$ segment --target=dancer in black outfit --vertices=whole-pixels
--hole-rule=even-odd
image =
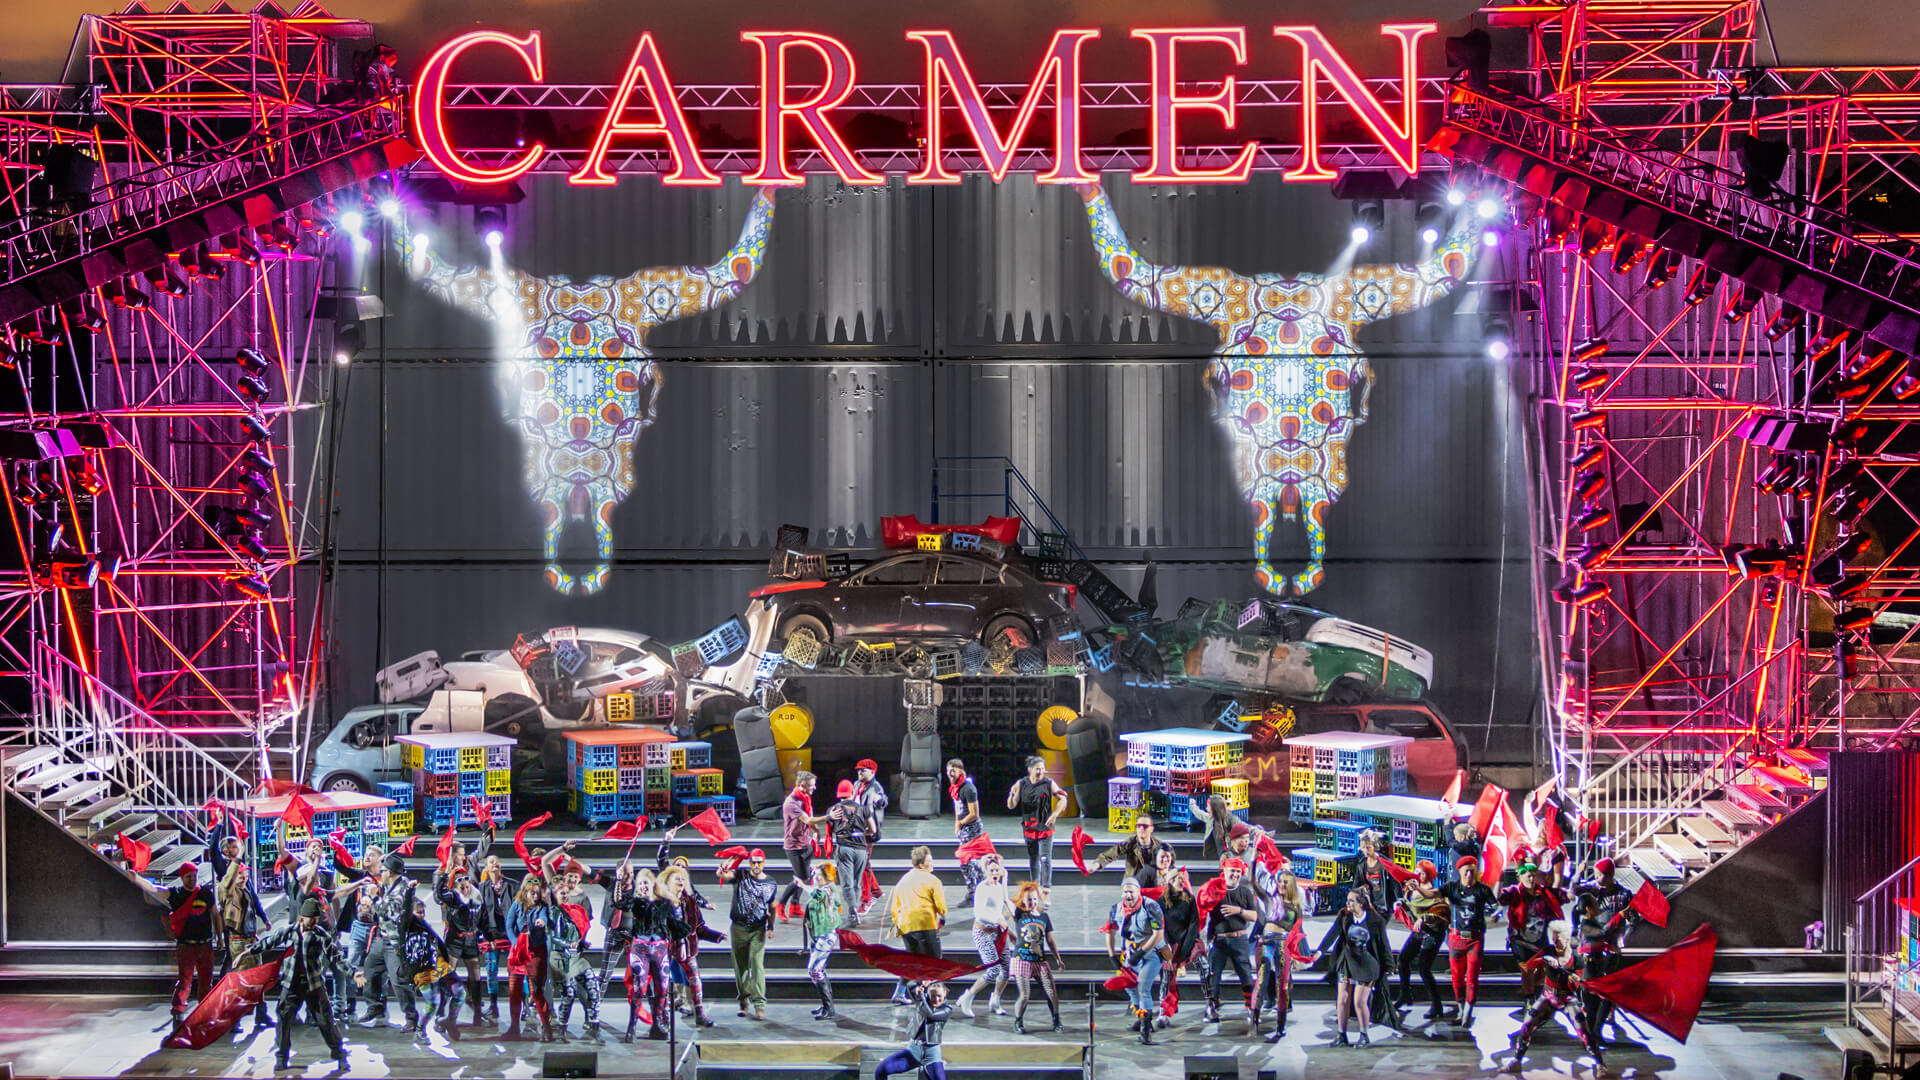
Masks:
[[[317,896],[303,898],[295,921],[267,934],[261,941],[261,955],[270,956],[285,953],[279,968],[278,1030],[276,1038],[275,1071],[291,1069],[291,1041],[296,1019],[303,1006],[308,1019],[319,1031],[344,1075],[347,1059],[342,1036],[335,1020],[325,978],[344,962],[334,935],[322,925],[322,904]]]
[[[1352,890],[1336,919],[1316,951],[1316,960],[1321,956],[1331,957],[1330,976],[1336,981],[1338,1034],[1331,1045],[1369,1047],[1370,1000],[1373,989],[1390,964],[1384,920],[1370,907],[1365,890]],[[1348,1024],[1350,1017],[1358,1022],[1360,1028],[1356,1042],[1349,1043]]]

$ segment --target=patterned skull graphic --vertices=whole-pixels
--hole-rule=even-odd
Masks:
[[[1360,265],[1335,274],[1242,274],[1216,267],[1156,266],[1132,249],[1102,186],[1080,187],[1103,271],[1123,295],[1147,308],[1210,324],[1221,341],[1207,370],[1208,386],[1215,391],[1217,421],[1227,435],[1242,493],[1254,513],[1256,574],[1263,589],[1279,595],[1308,593],[1324,581],[1326,513],[1347,487],[1346,444],[1353,428],[1366,420],[1374,377],[1369,363],[1353,344],[1354,327],[1415,310],[1438,300],[1457,288],[1470,266],[1475,236],[1468,214],[1458,215],[1449,231],[1420,265]],[[1311,548],[1308,565],[1291,579],[1274,571],[1268,549],[1276,519],[1302,522]]]
[[[618,279],[600,275],[578,283],[565,276],[534,277],[512,268],[454,267],[399,229],[402,256],[411,273],[429,292],[458,308],[525,331],[500,369],[506,421],[522,435],[525,454],[524,480],[543,517],[548,584],[562,593],[594,594],[605,585],[612,557],[612,513],[634,487],[633,447],[640,434],[654,422],[662,376],[645,343],[656,325],[710,311],[736,297],[760,269],[771,230],[774,206],[772,188],[758,191],[736,245],[713,265],[649,268]],[[590,522],[596,541],[597,565],[576,577],[559,562],[561,533],[569,522]]]

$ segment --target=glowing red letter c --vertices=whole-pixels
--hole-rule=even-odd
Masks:
[[[454,61],[469,48],[481,44],[505,45],[523,59],[535,83],[543,79],[539,31],[532,31],[524,38],[515,38],[499,31],[477,31],[456,37],[439,48],[428,60],[416,80],[412,110],[413,129],[427,158],[450,179],[476,185],[507,183],[533,168],[547,151],[544,144],[536,142],[513,164],[491,170],[463,161],[446,136],[442,111],[445,86]]]

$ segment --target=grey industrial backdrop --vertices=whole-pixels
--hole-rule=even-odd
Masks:
[[[391,257],[368,272],[392,313],[347,377],[336,494],[331,711],[370,699],[378,666],[428,647],[447,655],[510,644],[516,634],[563,624],[622,627],[680,641],[741,610],[781,523],[805,524],[832,544],[871,548],[881,515],[929,511],[936,460],[957,455],[1009,458],[1091,555],[1132,588],[1147,551],[1160,563],[1159,595],[1166,613],[1187,597],[1253,596],[1250,515],[1237,496],[1201,376],[1214,340],[1205,326],[1142,312],[1101,277],[1080,200],[1071,190],[972,177],[957,188],[850,189],[826,177],[780,193],[766,262],[738,300],[707,317],[661,326],[647,343],[665,363],[658,421],[637,442],[637,488],[615,514],[616,568],[602,594],[564,598],[543,583],[538,518],[520,483],[520,441],[500,420],[490,329],[414,288]],[[1519,763],[1531,758],[1534,661],[1526,555],[1524,455],[1506,371],[1483,356],[1479,319],[1457,314],[1460,299],[1366,328],[1360,340],[1379,373],[1370,415],[1349,443],[1350,489],[1329,515],[1329,573],[1310,603],[1423,644],[1437,655],[1433,700],[1465,731],[1476,760]],[[509,214],[508,261],[532,274],[623,275],[645,266],[711,263],[735,241],[752,193],[736,184],[698,192],[630,179],[611,189],[570,188],[558,178],[535,178]],[[1325,270],[1347,243],[1350,211],[1324,188],[1261,175],[1245,186],[1139,187],[1112,176],[1108,187],[1136,249],[1155,262],[1220,265],[1243,271]],[[885,685],[813,690],[822,749],[889,742],[902,722]],[[482,259],[469,211],[449,206],[415,212],[410,228],[427,228],[460,259]],[[1389,206],[1388,235],[1362,251],[1365,262],[1416,257],[1410,206]],[[1282,525],[1278,550],[1302,558],[1304,537]],[[977,517],[1003,508],[991,498],[944,512]],[[1507,269],[1483,264],[1475,277],[1499,280]]]

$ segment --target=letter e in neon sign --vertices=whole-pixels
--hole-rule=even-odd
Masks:
[[[1151,152],[1149,168],[1133,175],[1133,182],[1246,182],[1258,147],[1252,142],[1246,143],[1232,164],[1222,168],[1189,170],[1178,167],[1177,115],[1184,110],[1212,111],[1220,115],[1228,128],[1233,127],[1235,114],[1233,76],[1224,76],[1220,91],[1203,95],[1183,94],[1177,89],[1176,50],[1179,45],[1190,43],[1226,44],[1232,50],[1236,66],[1246,63],[1245,28],[1213,28],[1135,29],[1130,36],[1149,41],[1151,60]]]
[[[617,178],[605,170],[604,162],[614,136],[665,134],[674,169],[660,178],[664,186],[708,186],[721,184],[721,178],[709,170],[703,162],[651,34],[643,32],[594,143],[581,169],[569,177],[570,185],[612,185]],[[650,122],[622,122],[621,117],[625,114],[636,86],[643,78],[658,119]]]

